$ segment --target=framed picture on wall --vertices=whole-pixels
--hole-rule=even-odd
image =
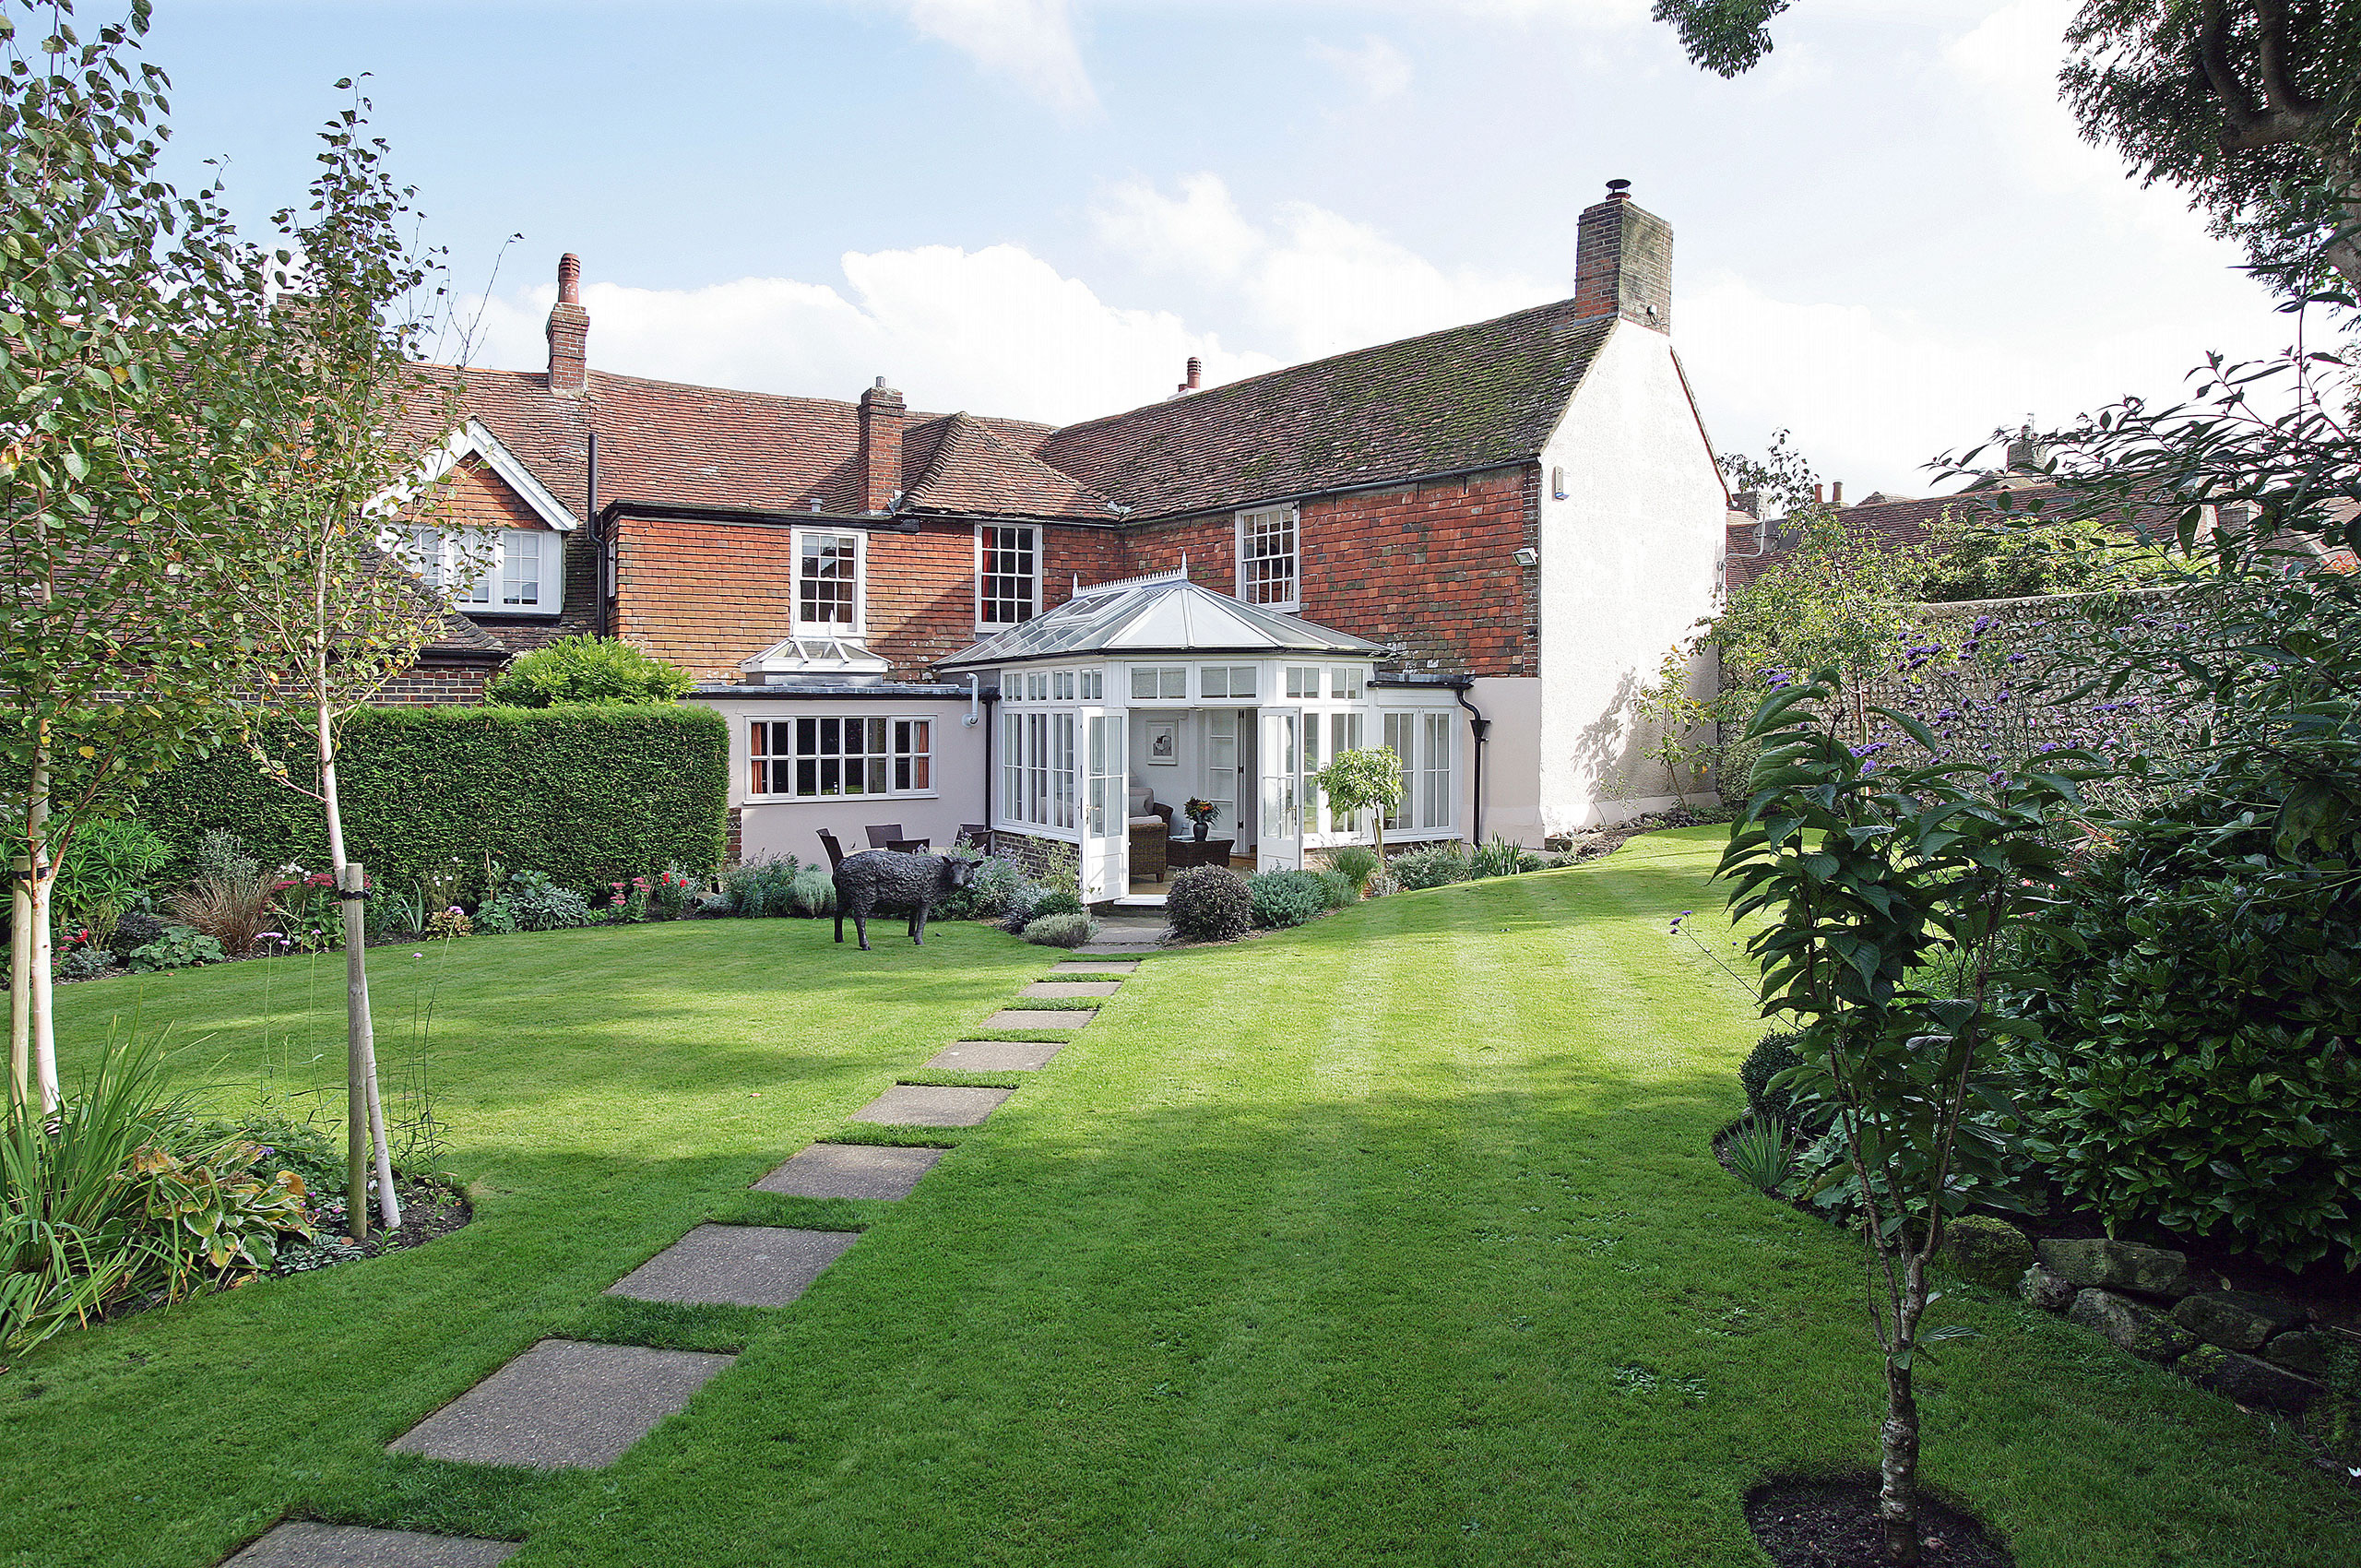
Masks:
[[[1146,760],[1152,765],[1177,766],[1177,721],[1147,721],[1144,726],[1146,748]]]

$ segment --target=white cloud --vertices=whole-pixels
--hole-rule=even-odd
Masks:
[[[944,245],[845,255],[845,288],[786,279],[753,278],[692,290],[641,289],[605,281],[585,285],[591,364],[600,370],[743,389],[851,399],[881,373],[919,410],[974,411],[1063,422],[1154,401],[1179,383],[1190,355],[1201,356],[1216,382],[1273,367],[1269,356],[1228,350],[1213,334],[1192,331],[1169,312],[1119,309],[1020,247],[998,245],[970,252]],[[555,290],[543,286],[484,301],[481,363],[528,369],[546,362],[543,326]]]
[[[985,74],[1010,78],[1055,110],[1073,115],[1097,107],[1097,96],[1081,55],[1068,0],[899,0],[910,22],[919,33],[966,53]]]
[[[1414,74],[1411,62],[1399,47],[1382,36],[1370,34],[1357,46],[1339,45],[1314,39],[1308,42],[1310,57],[1339,73],[1369,101],[1375,101],[1399,96],[1410,87]]]
[[[1446,270],[1408,250],[1376,228],[1308,203],[1284,203],[1266,224],[1255,224],[1241,213],[1218,175],[1202,172],[1181,177],[1176,197],[1137,180],[1117,186],[1093,210],[1099,241],[1145,273],[1185,276],[1221,288],[1264,341],[1291,359],[1317,356],[1490,316],[1558,296],[1564,291],[1544,280],[1467,268]]]

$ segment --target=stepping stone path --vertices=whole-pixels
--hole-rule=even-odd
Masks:
[[[466,1463],[554,1468],[598,1468],[611,1463],[664,1418],[682,1408],[700,1385],[735,1361],[735,1356],[545,1339],[389,1444],[390,1451]]]
[[[1095,1010],[1003,1009],[985,1020],[985,1026],[997,1028],[1072,1030],[1086,1025],[1095,1016]]]
[[[475,1539],[307,1522],[291,1522],[279,1526],[231,1559],[223,1568],[487,1568],[502,1562],[521,1549],[519,1543]]]
[[[819,1275],[858,1240],[859,1232],[811,1230],[780,1227],[705,1224],[608,1289],[608,1293],[639,1300],[684,1303],[779,1307],[795,1301]]]
[[[396,1440],[389,1450],[462,1463],[551,1468],[595,1468],[610,1465],[736,1357],[545,1338]],[[609,1288],[608,1294],[660,1302],[785,1307],[859,1240],[859,1232],[703,1224]],[[291,1521],[275,1528],[228,1561],[221,1568],[474,1568],[501,1563],[520,1548],[515,1543]],[[814,1198],[900,1199],[944,1157],[942,1149],[815,1143],[753,1183],[754,1190]],[[1028,998],[1096,1001],[1111,996],[1164,934],[1160,924],[1109,921],[1095,944],[1083,946],[1020,993]],[[853,1114],[855,1122],[960,1128],[982,1123],[1013,1090],[897,1084]],[[1065,1041],[963,1041],[946,1046],[924,1065],[932,1071],[1038,1071],[1063,1049]],[[1001,1028],[1073,1031],[1091,1022],[1096,1010],[1002,1009],[986,1022]]]
[[[945,1048],[924,1064],[926,1070],[992,1072],[1034,1071],[1043,1066],[1063,1048],[1062,1042],[1038,1041],[961,1041]]]
[[[823,1198],[898,1199],[907,1195],[946,1153],[945,1149],[860,1145],[813,1144],[753,1185],[756,1190],[789,1195]]]
[[[979,1125],[1013,1091],[1003,1089],[896,1085],[851,1116],[854,1121],[884,1124],[944,1127]]]

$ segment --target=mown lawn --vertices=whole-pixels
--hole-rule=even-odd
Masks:
[[[478,940],[454,947],[433,1031],[452,1168],[474,1184],[477,1223],[415,1253],[278,1282],[52,1342],[0,1380],[0,1562],[207,1564],[288,1514],[523,1538],[529,1565],[1092,1563],[1760,1564],[1738,1501],[1765,1474],[1866,1466],[1878,1401],[1855,1248],[1845,1237],[1737,1187],[1706,1142],[1741,1106],[1732,1072],[1757,1028],[1741,988],[1664,930],[1668,915],[1717,903],[1704,885],[1717,829],[1646,837],[1584,868],[1382,899],[1290,934],[1154,958],[1080,1039],[898,1205],[750,1204],[743,1185],[1010,997],[1049,957],[979,927],[938,927],[922,954],[892,938],[863,956],[803,921],[718,922]],[[2024,1568],[2361,1562],[2361,1515],[2274,1429],[2011,1301],[1960,1291],[1960,1315],[1984,1330],[1925,1377],[1930,1479],[2008,1534]],[[479,1470],[386,1455],[386,1441],[548,1334],[745,1351],[679,1416],[605,1472],[552,1475]],[[801,1302],[774,1313],[623,1306],[599,1291],[705,1217],[874,1224]],[[142,1024],[176,1019],[196,1079],[251,1082],[262,964],[147,982]],[[138,988],[124,980],[66,990],[70,1055],[84,1060]],[[399,1039],[409,1003],[398,980],[380,990],[382,1028]],[[304,967],[277,966],[280,1010]]]

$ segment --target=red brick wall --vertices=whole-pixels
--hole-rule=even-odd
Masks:
[[[1379,642],[1405,644],[1417,670],[1433,659],[1441,670],[1486,677],[1536,674],[1537,575],[1515,564],[1515,550],[1538,546],[1538,466],[1520,465],[1453,480],[1366,492],[1308,502],[1300,510],[1299,544],[1303,618]],[[1192,581],[1229,594],[1237,588],[1233,514],[1142,526],[1124,534],[1133,576],[1177,567],[1185,553]]]

